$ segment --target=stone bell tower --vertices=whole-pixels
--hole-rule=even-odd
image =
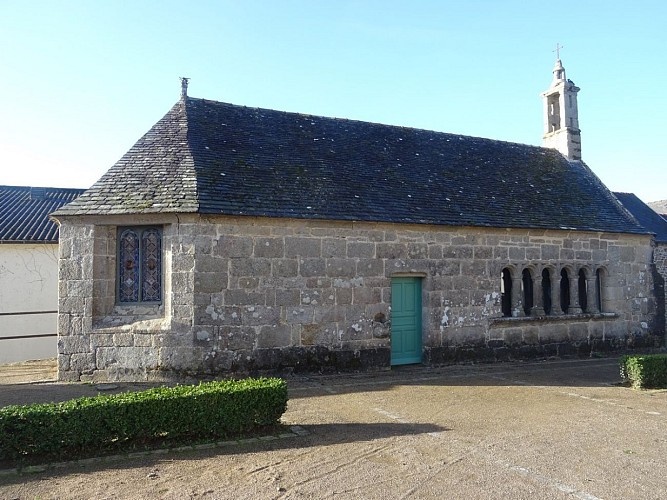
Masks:
[[[559,56],[560,48],[557,44],[557,59],[553,71],[553,80],[548,90],[541,94],[544,104],[544,125],[543,146],[556,149],[570,160],[581,160],[581,132],[579,126],[578,115],[577,94],[580,89],[570,80],[566,78],[565,70]]]

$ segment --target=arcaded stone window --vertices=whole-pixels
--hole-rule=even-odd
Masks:
[[[512,278],[510,270],[508,268],[504,268],[501,273],[501,302],[502,312],[503,316],[508,317],[512,317]]]
[[[530,316],[534,304],[533,301],[533,278],[529,269],[524,269],[522,273],[523,302],[524,312],[526,316]]]
[[[138,226],[134,227],[119,228],[118,244],[117,299],[119,303],[159,303],[162,299],[162,228],[152,226]]]
[[[558,269],[548,266],[543,267],[539,272],[531,263],[522,269],[509,266],[502,269],[500,283],[502,316],[507,317],[533,317],[588,314],[598,314],[602,312],[605,299],[605,284],[606,270],[602,267],[594,271],[588,266],[575,268],[568,265]]]
[[[567,270],[562,268],[561,272],[560,289],[560,299],[561,311],[565,314],[567,314],[570,307],[570,282]]]

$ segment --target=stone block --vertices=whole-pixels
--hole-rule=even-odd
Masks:
[[[213,255],[232,258],[246,258],[252,255],[253,247],[253,238],[246,236],[242,236],[226,235],[219,238],[213,248]]]
[[[604,335],[606,341],[608,339],[621,338],[625,337],[628,333],[628,322],[618,319],[614,321],[604,321]]]
[[[255,329],[250,327],[226,326],[225,327],[221,327],[214,341],[221,349],[227,349],[232,351],[247,350],[251,350],[256,347],[257,337],[257,333]]]
[[[521,262],[525,261],[526,257],[526,252],[524,247],[509,247],[509,259],[513,261],[521,261]]]
[[[286,307],[286,318],[287,323],[292,324],[306,324],[313,323],[314,308],[311,306],[298,306],[294,307]]]
[[[275,289],[275,300],[276,306],[298,306],[300,303],[300,290],[296,289]]]
[[[197,273],[194,278],[195,290],[200,294],[214,294],[222,292],[227,286],[227,275],[224,273]]]
[[[113,334],[113,346],[134,346],[134,334],[125,332],[126,333],[117,333]]]
[[[467,260],[461,262],[461,274],[466,277],[471,278],[487,275],[487,268],[486,261],[482,260]]]
[[[311,277],[324,276],[326,273],[326,263],[325,259],[317,258],[304,258],[299,260],[299,274],[304,277]]]
[[[352,288],[338,288],[335,290],[336,300],[336,305],[348,305],[352,303]]]
[[[275,259],[271,261],[272,269],[272,275],[275,277],[293,277],[297,276],[298,272],[298,261],[295,259]]]
[[[380,259],[360,259],[356,264],[356,275],[364,277],[379,276],[384,276],[384,261]]]
[[[197,234],[194,239],[195,254],[200,256],[205,255],[209,255],[212,253],[213,243],[213,237],[210,235],[201,234]]]
[[[506,261],[509,260],[509,251],[508,247],[500,246],[496,246],[494,247],[493,248],[493,259],[496,260]]]
[[[230,270],[230,275],[239,277],[244,276],[250,276],[254,277],[261,276],[271,276],[271,262],[269,259],[259,258],[239,258],[231,261]]]
[[[322,257],[327,258],[345,258],[347,255],[347,244],[346,240],[341,238],[337,239],[331,238],[327,238],[322,240]]]
[[[635,248],[630,246],[628,247],[621,247],[620,250],[620,261],[623,262],[634,262],[635,260]]]
[[[155,352],[151,357],[147,366],[137,366],[129,369],[141,370],[144,371],[157,369],[158,365],[163,370],[190,373],[203,371],[203,362],[206,349],[202,347],[168,347],[160,350],[159,357]]]
[[[326,275],[330,277],[351,278],[355,276],[356,272],[355,262],[349,259],[331,258],[326,260]]]
[[[95,358],[94,354],[90,353],[78,353],[70,355],[69,364],[69,370],[76,372],[80,374],[88,374],[92,373],[95,369]]]
[[[482,260],[487,260],[493,258],[493,251],[492,247],[486,246],[474,246],[473,249],[473,258],[477,260],[481,259]]]
[[[530,261],[532,261],[539,260],[541,256],[541,252],[540,248],[530,247],[526,249],[526,259]]]
[[[90,352],[90,337],[82,335],[73,335],[69,336],[58,336],[58,355],[66,354],[66,355],[78,353],[85,353]]]
[[[407,247],[407,257],[411,259],[428,259],[428,245],[425,243],[408,242]]]
[[[203,273],[228,273],[228,259],[207,255],[197,255],[195,262],[195,271]]]
[[[132,337],[133,337],[133,345],[136,347],[152,347],[152,339],[150,334],[139,334],[135,333]]]
[[[365,242],[351,241],[347,243],[347,257],[350,258],[370,259],[375,257],[375,243]]]
[[[62,355],[58,355],[57,360],[58,380],[63,380],[59,377],[61,373],[66,372],[70,370],[70,361],[71,355],[60,354]]]
[[[376,248],[376,253],[378,258],[393,259],[403,259],[407,257],[407,248],[406,244],[400,243],[377,243]]]
[[[239,288],[250,289],[254,289],[258,287],[260,283],[260,279],[256,277],[242,277],[238,279],[237,284]]]
[[[264,292],[256,291],[250,291],[242,289],[233,289],[225,291],[225,305],[265,305],[265,297]]]
[[[195,266],[195,256],[190,254],[177,253],[172,256],[172,268],[174,272],[190,272]],[[219,257],[215,260],[221,260]]]
[[[570,261],[574,259],[575,255],[575,254],[574,250],[564,248],[560,250],[560,259],[563,261]]]
[[[316,238],[296,237],[285,237],[285,257],[321,257],[321,240]]]
[[[381,302],[381,293],[379,288],[360,287],[353,289],[353,304],[356,305],[364,304],[365,305],[369,304],[373,304]]]
[[[445,329],[442,340],[443,345],[469,346],[484,345],[486,341],[485,331],[483,326],[453,326]]]
[[[443,249],[441,244],[430,243],[429,245],[428,243],[428,258],[431,259],[442,259],[443,255]]]
[[[428,275],[438,277],[443,276],[453,276],[461,274],[461,262],[457,260],[448,260],[445,259],[441,260],[428,260]]]
[[[589,336],[588,323],[582,322],[578,322],[569,324],[568,328],[570,341],[577,342],[588,340]]]
[[[557,245],[545,244],[541,244],[541,260],[558,260],[560,256],[560,247]]]
[[[261,328],[257,341],[257,348],[284,347],[292,345],[291,333],[291,329],[289,325],[275,325],[273,326],[265,326]]]
[[[285,247],[283,239],[274,237],[273,238],[257,237],[254,242],[254,257],[279,258],[283,258],[285,251]]]
[[[523,343],[533,345],[539,343],[539,328],[534,326],[523,327]]]
[[[569,340],[567,323],[559,322],[557,323],[541,325],[539,329],[539,341],[544,344],[556,343]]]
[[[266,306],[249,306],[242,309],[242,323],[246,326],[257,326],[270,324],[270,325],[278,323],[280,320],[280,309],[278,308]]]
[[[101,347],[96,350],[96,368],[102,370],[107,370],[112,367],[119,367],[125,370],[136,370],[143,371],[156,369],[158,365],[158,355],[156,349],[149,347]],[[192,352],[188,349],[181,349],[182,352]]]
[[[314,308],[314,314],[313,321],[315,324],[343,322],[345,319],[345,308],[337,305],[332,305],[328,306],[323,306]]]
[[[448,259],[471,259],[473,256],[473,247],[467,246],[450,246],[443,248],[443,258]]]

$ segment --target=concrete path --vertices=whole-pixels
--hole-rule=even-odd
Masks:
[[[667,498],[667,391],[636,391],[619,385],[617,359],[597,359],[432,368],[408,367],[381,373],[289,378],[290,401],[284,422],[300,425],[310,432],[307,436],[239,446],[132,458],[86,466],[75,464],[36,474],[0,477],[0,498],[381,498],[569,498],[592,499]],[[53,394],[82,384],[50,384],[21,384],[25,397],[48,390]],[[0,404],[6,400],[6,391],[18,386],[0,386]]]

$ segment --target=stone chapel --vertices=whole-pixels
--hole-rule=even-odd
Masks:
[[[274,370],[305,371],[384,369],[403,364],[501,360],[589,354],[598,351],[662,345],[664,337],[664,292],[659,295],[654,260],[655,235],[638,221],[582,160],[576,88],[557,59],[552,85],[543,93],[545,124],[543,147],[417,129],[240,106],[188,96],[186,79],[180,100],[90,189],[52,215],[60,223],[58,365],[60,380],[157,380],[185,374],[213,375]]]

